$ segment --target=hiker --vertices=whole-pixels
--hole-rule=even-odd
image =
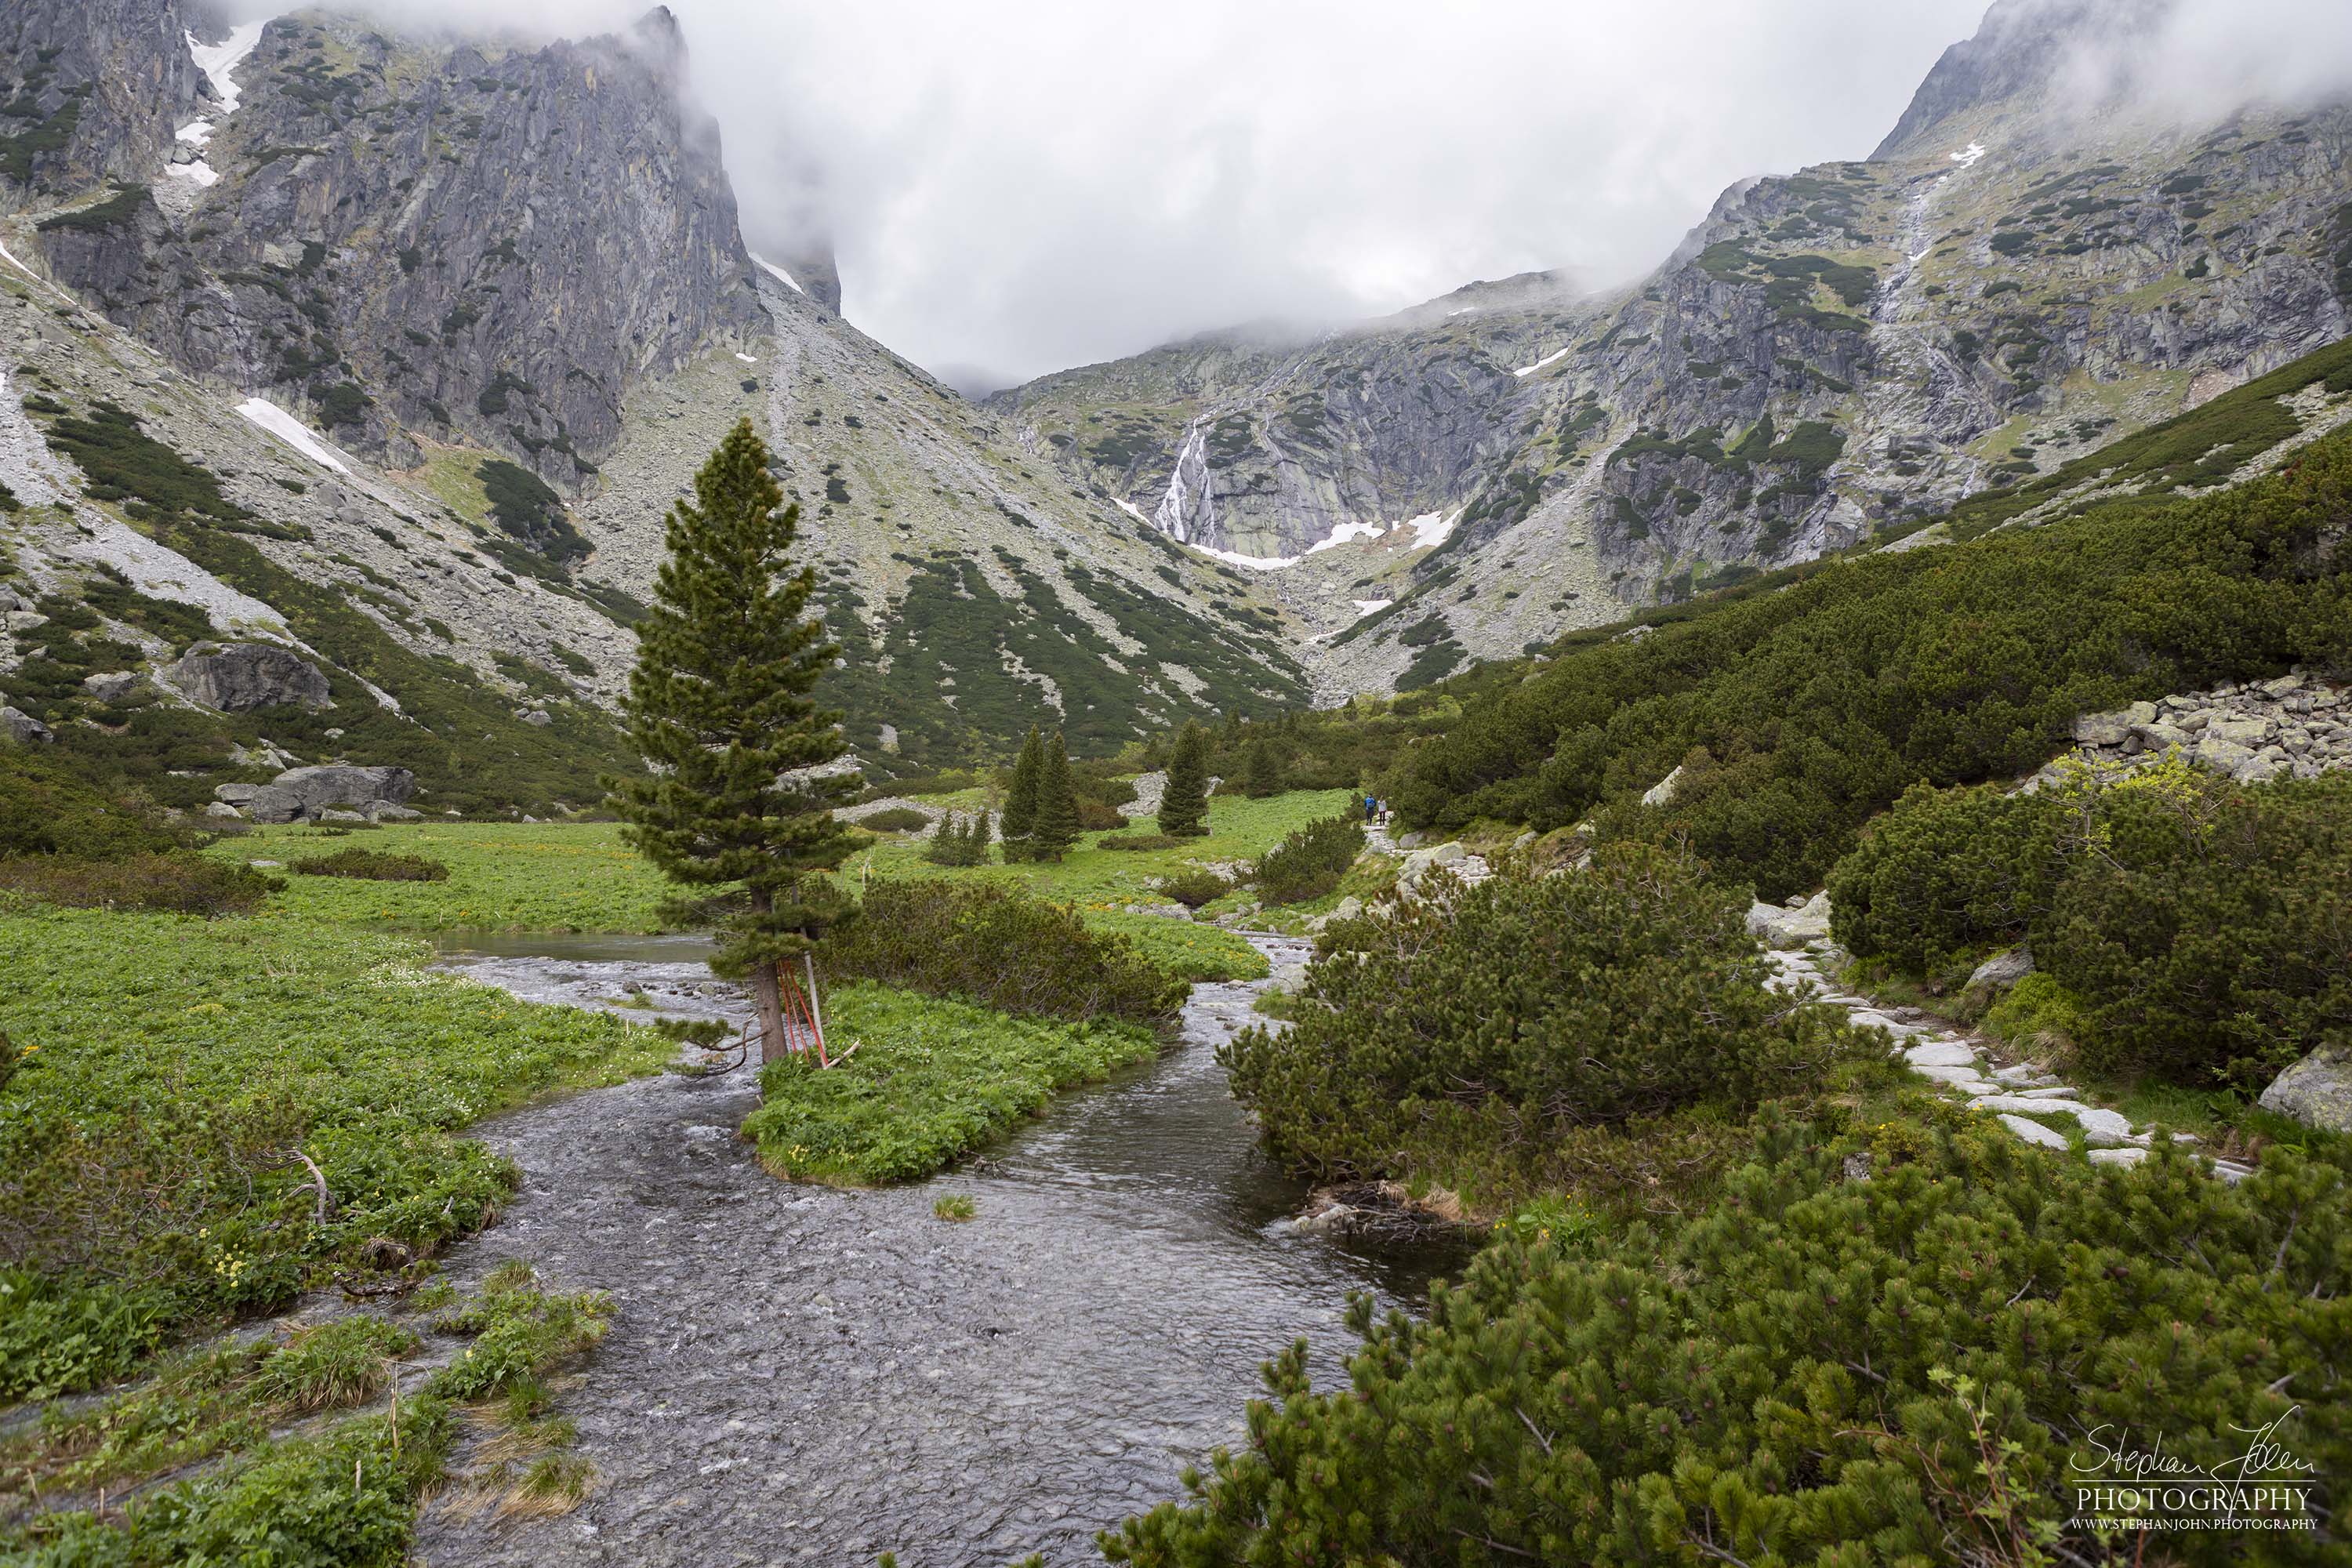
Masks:
[[[1364,798],[1365,821],[1368,826],[1375,825],[1378,819],[1379,802],[1375,796],[1368,794]]]

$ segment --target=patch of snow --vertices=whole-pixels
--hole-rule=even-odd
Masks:
[[[1351,601],[1360,616],[1370,615],[1391,605],[1395,602],[1391,597],[1381,599],[1360,599]]]
[[[1429,548],[1444,541],[1454,531],[1463,513],[1463,509],[1458,509],[1449,516],[1433,511],[1412,519],[1401,526],[1412,528],[1415,534],[1414,544],[1415,548]]]
[[[1572,345],[1565,346],[1528,366],[1515,368],[1512,373],[1515,376],[1523,378],[1537,373],[1570,353]]]
[[[77,552],[85,559],[102,562],[122,574],[139,592],[156,598],[190,605],[204,610],[218,630],[232,631],[241,626],[262,626],[285,630],[283,617],[267,604],[238,592],[190,560],[116,521],[107,520],[90,535],[77,544]]]
[[[321,466],[348,476],[350,469],[331,448],[290,414],[265,399],[254,396],[236,405],[236,411],[247,419],[281,439]]]
[[[1304,557],[1259,557],[1231,551],[1220,550],[1199,544],[1192,544],[1192,548],[1204,554],[1232,564],[1259,570],[1276,570],[1297,564]]]
[[[202,45],[192,33],[186,35],[189,48],[195,64],[205,74],[218,100],[220,117],[236,111],[242,98],[233,75],[234,68],[253,52],[268,23],[266,19],[240,25],[233,29],[224,42],[215,46]],[[184,130],[181,140],[192,140]]]
[[[1958,167],[1965,169],[1972,166],[1985,155],[1988,150],[1982,143],[1972,141],[1964,150],[1948,154],[1950,161]]]
[[[752,258],[755,264],[796,292],[805,294],[805,289],[783,268],[772,262],[754,255]]]
[[[1358,539],[1378,538],[1391,530],[1381,523],[1341,523],[1326,538],[1310,546],[1307,553],[1313,553]]]
[[[1114,498],[1114,504],[1136,521],[1150,526],[1152,521],[1135,504],[1122,498]]]
[[[734,354],[738,360],[745,363],[755,364],[759,362],[755,356],[739,351]]]
[[[205,161],[199,159],[186,163],[174,163],[168,166],[166,172],[168,175],[190,181],[200,188],[208,188],[218,181],[219,175]]]
[[[1469,313],[1474,307],[1465,307],[1451,310],[1446,313],[1449,318]]]

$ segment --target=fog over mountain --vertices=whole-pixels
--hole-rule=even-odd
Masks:
[[[851,6],[676,0],[700,91],[721,121],[748,236],[755,248],[789,254],[828,241],[839,255],[846,313],[882,341],[968,387],[987,387],[1246,320],[1337,321],[1390,310],[1477,279],[1564,266],[1605,283],[1657,262],[1733,180],[1870,151],[1946,46],[1977,29],[1982,0],[1678,0],[1646,7],[1482,0],[1437,11],[1395,0],[1269,6],[1223,0],[1174,7],[1104,7],[1057,0],[987,10],[892,0]],[[2125,78],[2158,100],[2201,111],[2254,96],[2298,97],[2352,76],[2352,27],[2332,0],[2179,0],[2151,44],[2074,61],[2087,105]],[[509,25],[575,34],[628,22],[639,0],[527,0],[501,10]],[[480,7],[459,0],[377,0],[371,7],[403,21],[479,27]]]

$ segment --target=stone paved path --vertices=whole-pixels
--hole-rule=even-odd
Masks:
[[[2080,1131],[2092,1163],[2134,1164],[2146,1158],[2152,1133],[2115,1110],[2086,1102],[2076,1089],[2032,1064],[1995,1066],[1988,1044],[1954,1030],[1948,1021],[1919,1009],[1884,1006],[1843,990],[1828,974],[1830,946],[1826,938],[1816,938],[1797,950],[1769,950],[1768,956],[1780,971],[1777,987],[1790,991],[1810,983],[1857,1024],[1883,1028],[1895,1038],[1895,1049],[1913,1072],[1942,1086],[1945,1091],[1996,1116],[2010,1132],[2029,1142],[2063,1151],[2074,1146],[2066,1132],[2047,1123],[2071,1121]],[[2212,1160],[2215,1173],[2234,1183],[2250,1173],[2248,1167],[2225,1160]]]

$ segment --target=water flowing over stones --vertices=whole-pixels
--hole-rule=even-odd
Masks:
[[[518,1114],[482,1131],[523,1168],[524,1188],[498,1226],[450,1260],[462,1285],[509,1255],[530,1258],[556,1285],[612,1290],[616,1325],[563,1405],[600,1476],[591,1498],[569,1517],[504,1531],[428,1511],[415,1552],[432,1564],[856,1563],[891,1549],[911,1564],[1001,1564],[1035,1549],[1057,1564],[1095,1562],[1092,1533],[1175,1491],[1179,1464],[1238,1439],[1260,1362],[1302,1334],[1317,1346],[1318,1382],[1335,1381],[1346,1294],[1369,1288],[1389,1301],[1418,1294],[1428,1258],[1361,1251],[1298,1232],[1290,1220],[1307,1193],[1265,1165],[1213,1058],[1213,1045],[1249,1023],[1260,983],[1197,985],[1184,1012],[1181,1046],[1110,1088],[1076,1093],[1013,1142],[928,1184],[858,1193],[793,1185],[768,1177],[733,1131],[758,1099],[751,1072],[646,1080]],[[531,998],[612,1007],[641,997],[667,1015],[738,1018],[735,989],[711,980],[690,941],[581,939],[567,960],[509,952],[457,960],[471,975]],[[1254,938],[1292,980],[1311,950],[1297,939]],[[929,1212],[940,1192],[971,1194],[977,1217],[950,1226]]]

